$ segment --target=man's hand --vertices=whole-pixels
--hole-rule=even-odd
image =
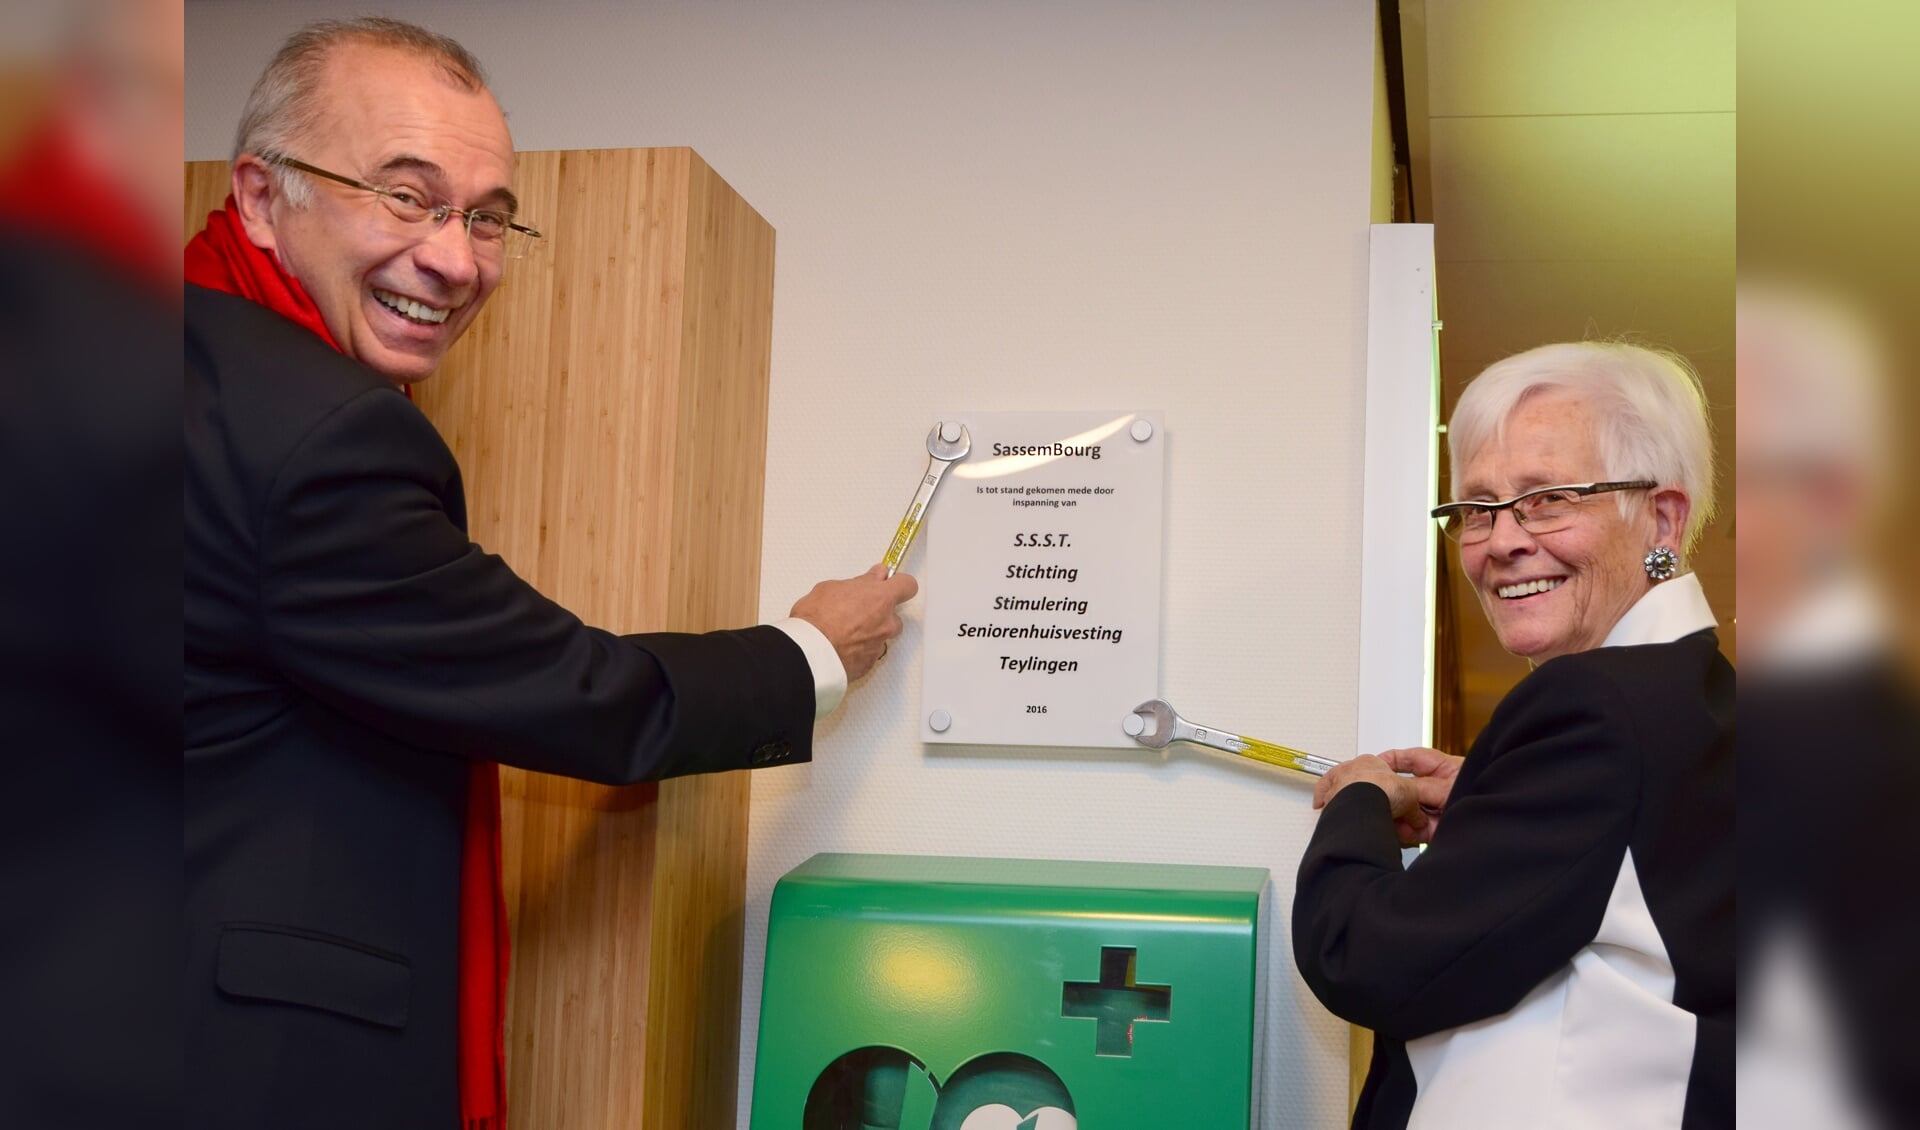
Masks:
[[[1342,790],[1357,782],[1370,782],[1379,786],[1387,795],[1396,830],[1403,845],[1412,846],[1425,841],[1429,834],[1429,818],[1421,806],[1415,780],[1398,776],[1386,760],[1379,756],[1363,755],[1339,764],[1318,780],[1315,790],[1313,808],[1320,809]]]
[[[831,641],[846,671],[849,682],[864,676],[885,652],[889,641],[903,631],[903,622],[896,610],[898,605],[912,598],[919,591],[916,579],[903,572],[888,580],[884,563],[853,579],[821,581],[792,607],[790,616],[808,621]]]
[[[1414,747],[1387,751],[1379,756],[1393,771],[1414,774],[1413,782],[1419,805],[1426,818],[1425,838],[1429,840],[1434,835],[1449,798],[1451,790],[1464,758],[1450,755],[1431,748]]]

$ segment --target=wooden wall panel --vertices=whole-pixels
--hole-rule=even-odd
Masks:
[[[681,313],[681,433],[714,437],[713,442],[681,445],[676,453],[671,624],[685,631],[732,620],[732,609],[757,609],[772,319],[773,231],[705,162],[693,155],[689,171],[688,264]],[[714,1024],[709,1017],[739,1014],[745,891],[744,853],[748,830],[748,776],[736,773],[668,781],[660,785],[659,875],[672,877],[656,894],[651,951],[655,955],[647,1025],[657,1052],[647,1057],[646,1125],[662,1127],[720,1126],[713,1113],[733,1110],[737,1083],[738,1030],[734,1024]]]
[[[472,537],[552,598],[597,626],[617,631],[698,630],[751,624],[757,616],[773,273],[773,229],[690,149],[520,153],[515,178],[526,218],[549,235],[537,257],[510,263],[499,291],[436,376],[413,390],[463,467]],[[749,779],[745,772],[618,789],[504,769],[503,862],[514,945],[508,1028],[511,1121],[545,1130],[632,1127],[669,1130],[734,1122]],[[227,194],[225,162],[189,164],[185,205],[189,233]]]
[[[221,206],[230,189],[229,161],[198,161],[186,163],[183,199],[185,237],[189,239],[203,228],[209,212]]]

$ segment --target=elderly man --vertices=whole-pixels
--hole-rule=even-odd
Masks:
[[[504,1117],[499,1041],[498,800],[493,761],[612,784],[808,759],[813,722],[883,653],[916,582],[879,573],[817,585],[782,623],[732,632],[617,636],[585,626],[467,540],[459,468],[402,386],[428,378],[492,293],[526,228],[516,220],[509,130],[475,60],[453,41],[393,20],[315,24],[292,37],[260,77],[245,111],[232,170],[232,196],[188,250],[186,299],[185,686],[188,1123],[198,1127],[492,1127]]]

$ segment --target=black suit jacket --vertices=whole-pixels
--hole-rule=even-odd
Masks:
[[[180,830],[178,554],[178,312],[164,296],[49,233],[25,230],[2,218],[8,248],[0,260],[0,513],[7,523],[0,555],[0,746],[8,771],[9,809],[0,830],[0,988],[0,1123],[11,1129],[179,1125],[181,1009],[176,983],[182,882],[176,847]]]
[[[1734,676],[1710,630],[1668,644],[1601,648],[1544,662],[1504,698],[1460,769],[1440,829],[1422,858],[1405,870],[1384,793],[1374,786],[1346,788],[1325,808],[1300,867],[1293,909],[1293,944],[1300,973],[1330,1012],[1377,1032],[1374,1057],[1353,1122],[1357,1128],[1405,1127],[1417,1095],[1404,1042],[1504,1014],[1595,939],[1630,849],[1644,901],[1674,970],[1673,1004],[1697,1017],[1683,1123],[1688,1128],[1732,1125],[1736,842],[1733,765]],[[1470,1124],[1471,1112],[1457,1112],[1452,1124]]]
[[[1920,936],[1920,900],[1912,896],[1910,829],[1913,798],[1920,795],[1920,709],[1910,677],[1891,655],[1869,652],[1815,667],[1742,673],[1740,696],[1746,727],[1741,749],[1740,806],[1744,819],[1764,833],[1749,838],[1741,854],[1740,974],[1742,998],[1766,1008],[1783,972],[1773,949],[1783,931],[1803,936],[1811,968],[1803,970],[1831,1023],[1838,1090],[1876,1115],[1883,1126],[1911,1125],[1920,1073],[1920,1043],[1910,1031],[1920,1007],[1920,973],[1915,972],[1914,939]]]
[[[458,872],[469,757],[612,784],[808,759],[815,683],[800,648],[778,628],[620,637],[587,627],[467,539],[459,468],[425,416],[381,377],[273,313],[236,297],[188,286],[185,349],[185,738],[188,1124],[198,1127],[426,1128],[456,1125],[455,1047]]]

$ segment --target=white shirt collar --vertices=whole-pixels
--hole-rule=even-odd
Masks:
[[[1886,601],[1875,584],[1865,575],[1849,571],[1829,578],[1782,617],[1756,652],[1757,665],[1771,670],[1816,671],[1886,655],[1892,641],[1887,626],[1892,617]]]
[[[1670,643],[1701,630],[1715,627],[1716,621],[1698,578],[1691,572],[1651,587],[1619,620],[1602,643],[1602,647]]]

